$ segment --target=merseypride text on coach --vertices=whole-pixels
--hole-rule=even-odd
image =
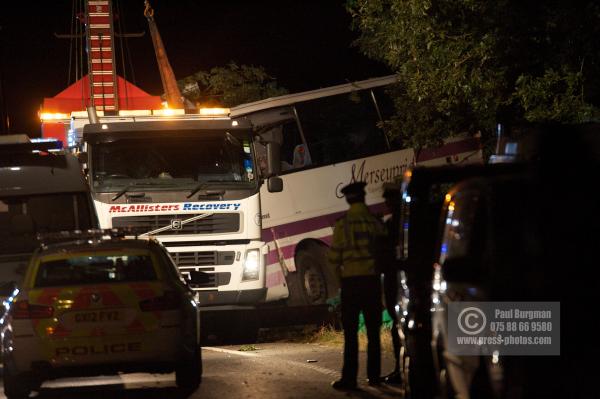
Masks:
[[[125,205],[112,205],[109,209],[109,213],[125,213],[148,212],[175,211],[215,210],[237,210],[241,207],[241,203],[184,203],[182,204],[147,204]]]

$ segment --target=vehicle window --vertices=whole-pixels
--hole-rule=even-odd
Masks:
[[[369,90],[355,92],[336,95],[296,104],[296,108],[305,137],[307,141],[313,165],[326,165],[364,157],[387,151],[383,130],[378,126],[379,118]]]
[[[39,265],[35,281],[35,287],[48,287],[70,285],[78,285],[156,280],[157,278],[152,259],[150,255],[94,255],[90,256],[82,256],[59,259],[42,260]]]
[[[455,183],[434,183],[428,186],[426,190],[422,190],[423,194],[419,195],[415,198],[411,198],[409,194],[409,182],[403,182],[402,187],[401,220],[400,243],[400,251],[401,259],[408,259],[410,247],[409,244],[409,238],[412,234],[414,239],[415,232],[413,230],[420,227],[420,235],[418,239],[422,243],[426,239],[431,242],[435,241],[434,237],[437,232],[436,228],[439,222],[439,216],[443,206],[445,196]],[[419,211],[411,215],[411,207],[414,211],[415,207],[419,207]],[[411,222],[416,226],[411,229]]]
[[[439,263],[442,264],[448,259],[464,257],[468,256],[473,237],[472,232],[479,201],[479,195],[474,192],[467,191],[457,193],[448,204],[446,209],[444,229]]]
[[[289,121],[281,126],[283,139],[281,150],[282,171],[302,168],[311,165],[312,161],[306,145],[303,143],[298,126],[295,120]]]
[[[85,194],[46,194],[42,195],[18,196],[0,199],[0,254],[8,253],[31,252],[37,243],[30,238],[38,233],[47,233],[76,230],[86,230],[92,228],[92,217],[89,203]]]
[[[151,186],[155,188],[192,188],[203,182],[208,183],[213,182],[230,183],[241,187],[254,186],[254,163],[251,152],[251,137],[249,132],[219,132],[219,134],[204,134],[200,131],[197,136],[172,138],[166,137],[155,137],[147,140],[131,139],[123,139],[112,142],[95,144],[91,147],[93,186],[96,191],[110,191],[129,186],[134,192],[136,187]]]
[[[396,113],[395,107],[391,95],[390,97],[390,92],[395,89],[392,85],[389,87],[377,87],[372,89],[378,108],[383,120],[390,120]],[[398,150],[406,148],[403,144],[401,139],[399,135],[397,135],[389,139],[390,146],[392,150]]]
[[[303,141],[296,120],[288,120],[270,128],[266,132],[282,140],[281,149],[281,173],[288,171],[307,167],[312,165],[311,155],[306,145]],[[266,143],[255,141],[255,148],[257,163],[263,176],[267,176],[267,158]]]

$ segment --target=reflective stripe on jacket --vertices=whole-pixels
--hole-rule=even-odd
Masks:
[[[364,203],[353,203],[346,215],[337,221],[334,230],[332,242],[328,255],[328,260],[340,278],[359,276],[376,275],[376,252],[377,244],[382,243],[386,235],[385,226],[371,214]]]

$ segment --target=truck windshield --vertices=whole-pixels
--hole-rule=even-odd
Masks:
[[[146,138],[126,138],[92,145],[90,151],[92,155],[91,172],[93,179],[93,190],[99,192],[148,190],[148,188],[160,190],[192,190],[200,184],[218,184],[243,188],[251,188],[257,185],[251,148],[251,137],[248,132],[240,133],[223,132],[218,134],[198,132],[197,136],[188,135],[184,137],[174,134],[172,138],[167,136]]]

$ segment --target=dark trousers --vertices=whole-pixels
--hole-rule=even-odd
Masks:
[[[397,271],[391,271],[384,274],[384,293],[386,309],[392,321],[391,330],[390,329],[395,359],[395,371],[400,371],[399,361],[401,344],[398,329],[398,320],[395,308],[398,297],[398,288]]]
[[[380,329],[382,321],[381,285],[379,277],[374,276],[344,278],[341,282],[341,301],[342,323],[344,331],[344,362],[342,372],[342,379],[346,381],[356,381],[358,372],[358,338],[359,314],[361,310],[364,315],[368,341],[367,362],[367,375],[369,379],[379,379],[381,370],[380,335]]]

